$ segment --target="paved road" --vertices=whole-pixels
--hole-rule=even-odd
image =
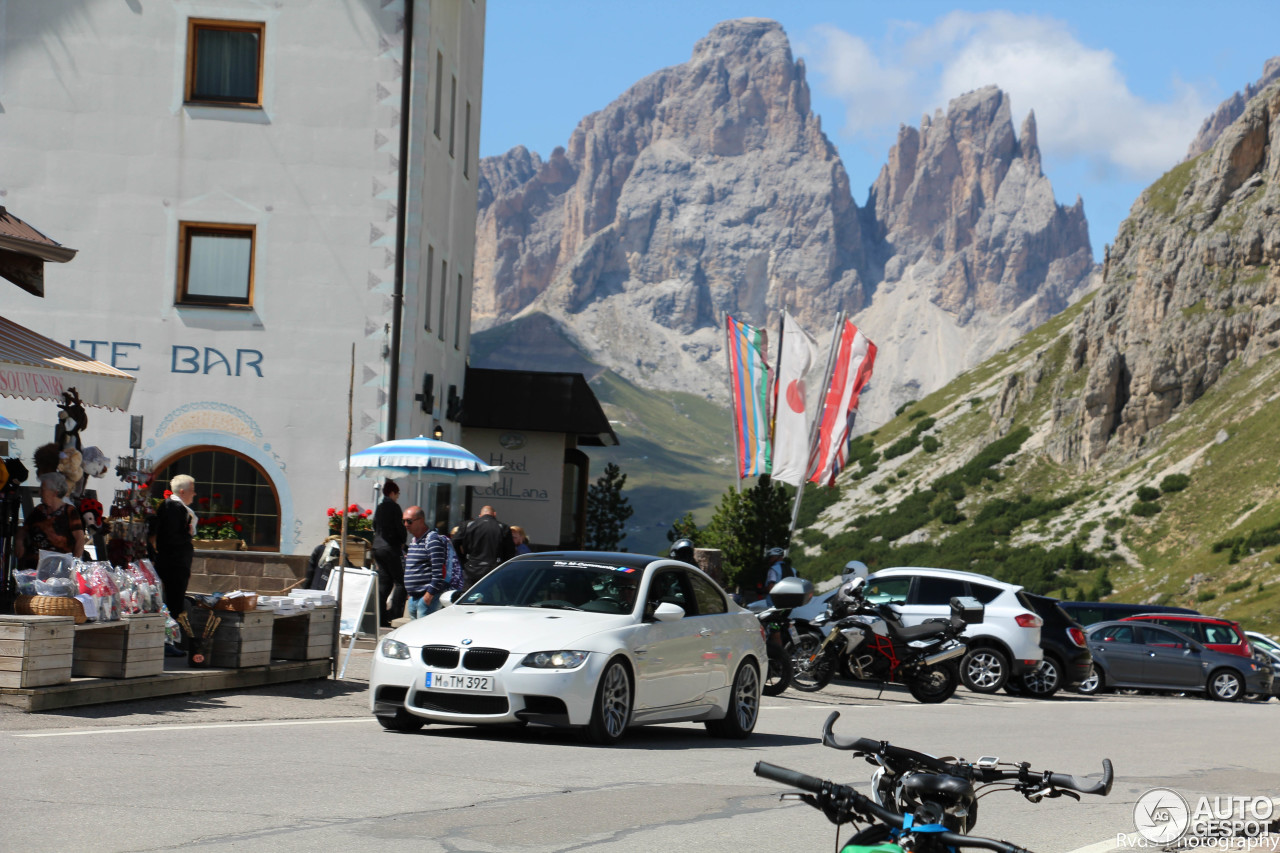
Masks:
[[[1280,704],[1224,704],[1191,699],[1108,697],[1037,702],[961,693],[943,706],[920,706],[904,693],[884,694],[840,685],[816,695],[790,693],[766,701],[757,735],[745,743],[710,740],[699,725],[639,729],[612,750],[584,745],[571,733],[539,728],[490,730],[432,727],[413,735],[386,734],[366,716],[363,680],[368,657],[353,660],[348,682],[316,682],[237,694],[213,694],[51,714],[0,713],[0,850],[151,851],[193,846],[211,849],[380,851],[411,845],[421,851],[657,851],[830,850],[835,831],[818,812],[799,804],[778,802],[780,787],[751,775],[753,763],[762,760],[865,786],[872,768],[816,743],[822,722],[832,709],[840,710],[839,732],[886,739],[938,754],[993,754],[1075,774],[1098,773],[1102,756],[1112,757],[1119,777],[1111,798],[1029,804],[1011,793],[983,798],[978,830],[1041,851],[1068,851],[1133,830],[1132,803],[1150,786],[1167,785],[1191,795],[1280,793],[1280,751],[1273,736]]]

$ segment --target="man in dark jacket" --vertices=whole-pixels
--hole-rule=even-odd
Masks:
[[[515,546],[508,526],[498,521],[495,510],[490,506],[484,506],[476,519],[469,523],[453,542],[463,565],[468,589],[499,564],[515,556]]]
[[[401,509],[398,504],[399,486],[388,478],[382,488],[383,498],[375,512],[373,522],[373,556],[378,578],[378,593],[381,598],[382,627],[391,627],[392,620],[404,615],[407,594],[404,586],[406,535]]]

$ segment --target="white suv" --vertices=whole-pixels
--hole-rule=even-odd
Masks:
[[[967,627],[964,633],[969,649],[960,664],[961,679],[971,691],[993,693],[1001,688],[1011,676],[1020,676],[1039,667],[1043,659],[1040,643],[1040,629],[1044,621],[1023,597],[1021,586],[1002,582],[981,574],[945,569],[917,567],[881,569],[868,578],[864,590],[868,603],[893,603],[907,626],[918,624],[929,618],[947,618],[950,614],[949,603],[953,596],[973,596],[985,606],[983,622]]]

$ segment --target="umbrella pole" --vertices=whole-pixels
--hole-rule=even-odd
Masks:
[[[350,476],[350,463],[352,439],[355,345],[353,341],[351,348],[350,370],[348,394],[348,411],[346,445],[346,457],[348,464],[344,466],[344,482],[340,537],[340,548],[337,568],[339,572],[335,625],[333,637],[331,677],[337,678],[337,665],[340,647],[340,628],[344,581],[345,577],[348,516]]]

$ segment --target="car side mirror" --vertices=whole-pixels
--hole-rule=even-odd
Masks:
[[[440,596],[440,603],[442,607],[447,607],[453,604],[458,591],[454,589],[449,589]]]
[[[653,613],[654,618],[660,622],[669,622],[678,621],[684,618],[685,614],[685,610],[678,605],[668,602],[663,602],[658,605]]]

